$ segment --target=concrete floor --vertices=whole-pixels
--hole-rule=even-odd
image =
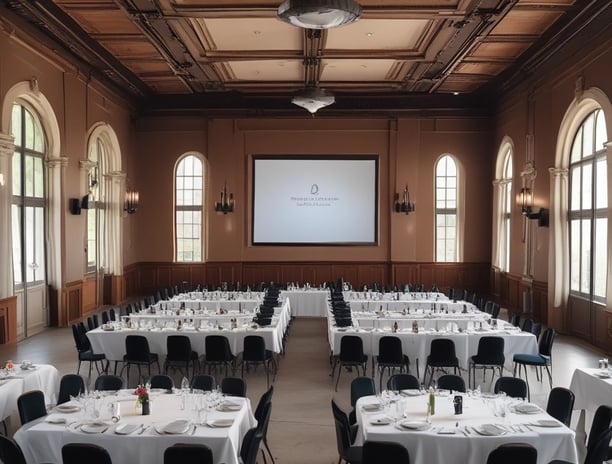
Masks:
[[[280,360],[279,372],[274,383],[273,410],[268,434],[270,446],[278,464],[335,464],[338,460],[334,425],[331,413],[330,401],[333,397],[349,411],[350,406],[349,397],[350,382],[356,373],[343,372],[338,390],[334,392],[334,382],[330,376],[329,355],[325,320],[318,318],[296,318],[292,324],[285,354]],[[76,353],[70,328],[51,328],[41,333],[12,346],[0,346],[0,362],[10,359],[17,362],[27,358],[35,363],[48,363],[56,366],[61,375],[76,372]],[[591,346],[572,337],[558,336],[555,341],[553,355],[553,385],[568,387],[574,367],[583,366],[595,366],[603,353]],[[244,375],[248,383],[247,394],[254,406],[266,388],[266,378],[262,369]],[[545,405],[549,389],[548,382],[537,382],[532,371],[530,375],[531,400],[541,405]],[[18,418],[11,418],[12,429],[18,425]],[[174,373],[175,383],[180,383],[180,373]],[[485,391],[491,389],[491,381],[482,386]],[[87,376],[87,368],[81,368],[81,374]],[[578,421],[578,413],[574,414],[573,425]],[[578,437],[579,443],[584,438]]]

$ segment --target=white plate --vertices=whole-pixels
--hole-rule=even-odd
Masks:
[[[394,421],[389,417],[380,417],[370,420],[370,424],[373,425],[387,425],[392,423]]]
[[[529,425],[543,427],[561,427],[562,424],[555,420],[549,419],[544,419],[533,422]]]
[[[518,404],[515,406],[515,410],[517,413],[526,414],[537,414],[543,411],[536,405],[531,403],[520,403],[522,404]]]
[[[230,427],[233,423],[233,419],[212,419],[207,421],[207,425],[211,427]]]
[[[64,403],[63,404],[57,405],[55,409],[59,412],[66,413],[71,413],[79,411],[81,409],[80,406],[74,404]]]
[[[431,424],[427,422],[423,421],[417,421],[406,420],[399,422],[399,426],[403,429],[409,430],[420,431],[428,430],[431,426]]]
[[[160,434],[184,434],[190,429],[191,425],[189,420],[180,419],[162,424],[157,424],[154,429]]]
[[[89,422],[91,423],[86,423],[82,425],[81,424],[80,430],[83,432],[93,434],[102,433],[107,430],[108,426],[106,423],[102,422]]]
[[[484,424],[479,427],[475,427],[474,430],[479,434],[485,436],[497,436],[505,434],[507,432],[503,429],[493,424]]]

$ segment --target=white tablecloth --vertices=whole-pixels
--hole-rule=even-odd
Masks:
[[[198,422],[194,406],[197,402],[192,394],[185,410],[180,410],[180,399],[178,395],[170,394],[162,394],[152,398],[151,415],[147,416],[138,415],[135,407],[136,397],[121,391],[118,396],[105,398],[104,401],[118,401],[121,405],[121,419],[116,425],[107,420],[109,427],[102,433],[85,433],[79,427],[85,420],[81,411],[70,414],[59,414],[53,411],[53,418],[62,417],[71,425],[49,423],[42,419],[27,424],[18,430],[14,437],[23,450],[28,464],[50,463],[61,464],[61,448],[66,443],[94,443],[103,447],[108,451],[114,464],[162,464],[164,449],[177,443],[204,443],[212,449],[214,462],[236,464],[243,437],[248,430],[256,425],[249,399],[231,397],[231,402],[242,403],[242,408],[236,412],[225,412],[213,411],[208,414],[207,421],[222,418],[234,418],[231,427],[222,427],[198,426],[184,434],[161,434],[156,431],[162,425],[174,419],[187,419]],[[126,423],[148,426],[141,435],[141,428],[128,435],[119,435],[114,432],[117,427]],[[106,410],[102,404],[100,410]]]
[[[587,434],[590,429],[593,417],[595,412],[600,405],[605,405],[612,406],[612,378],[599,378],[596,374],[601,372],[598,368],[578,368],[574,370],[569,388],[575,395],[575,399],[574,410],[585,410],[585,430]]]
[[[292,313],[293,316],[302,317],[326,317],[328,305],[329,294],[329,290],[307,289],[302,290],[287,290],[281,292],[281,297],[289,299],[291,303]]]
[[[242,351],[244,338],[248,335],[258,335],[264,337],[266,348],[280,354],[282,350],[282,339],[290,317],[291,311],[290,303],[286,301],[272,325],[255,329],[248,327],[240,327],[236,329],[200,328],[196,330],[156,329],[142,329],[124,328],[119,330],[107,331],[100,328],[87,332],[94,353],[104,353],[109,360],[122,360],[125,353],[125,340],[128,335],[143,335],[147,338],[151,352],[164,357],[167,353],[167,344],[166,340],[169,335],[184,335],[190,338],[192,349],[201,355],[205,354],[205,336],[210,335],[223,335],[228,338],[233,355]]]
[[[357,417],[359,428],[356,444],[361,445],[365,440],[399,442],[409,450],[411,464],[450,463],[486,463],[488,455],[492,450],[504,443],[516,442],[527,443],[536,447],[538,452],[538,464],[544,464],[553,459],[563,459],[574,463],[578,462],[575,441],[575,432],[558,422],[558,427],[543,427],[526,424],[535,424],[542,420],[551,421],[551,416],[542,411],[536,414],[518,414],[514,412],[512,400],[473,398],[463,395],[463,415],[454,415],[453,396],[436,397],[435,415],[431,416],[431,428],[424,431],[401,430],[395,422],[387,425],[371,425],[381,418],[390,417],[394,420],[408,420],[421,422],[426,420],[426,411],[427,395],[413,397],[402,397],[398,404],[393,402],[386,411],[366,412],[361,407],[365,404],[371,404],[379,401],[374,397],[362,397],[357,404]],[[485,424],[499,424],[506,433],[496,436],[482,436],[475,431]],[[506,404],[506,417],[494,417],[493,405]]]
[[[59,378],[57,369],[54,366],[42,364],[28,370],[23,370],[17,365],[12,373],[6,378],[0,379],[0,420],[4,420],[10,416],[18,413],[17,404],[17,399],[22,393],[32,390],[41,390],[45,395],[45,400],[46,404],[55,404],[57,400],[57,394],[59,387]]]

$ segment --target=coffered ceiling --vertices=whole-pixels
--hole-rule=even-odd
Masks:
[[[1,13],[35,27],[48,40],[47,46],[77,62],[85,71],[102,77],[142,107],[155,108],[184,107],[217,109],[291,109],[290,97],[306,87],[319,86],[335,94],[338,108],[349,110],[360,106],[392,108],[415,104],[447,105],[455,96],[476,98],[494,93],[507,84],[510,76],[519,76],[523,67],[543,60],[546,52],[600,15],[610,15],[610,0],[359,0],[364,15],[356,23],[335,29],[315,30],[296,28],[277,19],[276,10],[281,0],[3,0]]]

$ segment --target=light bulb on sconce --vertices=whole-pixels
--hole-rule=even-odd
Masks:
[[[215,211],[220,212],[224,214],[231,213],[234,211],[234,198],[233,193],[227,193],[227,184],[224,182],[224,186],[221,192],[220,201],[215,203]]]
[[[130,190],[126,190],[125,195],[125,201],[124,210],[129,214],[134,214],[139,206],[139,192]]]
[[[406,184],[402,196],[402,200],[400,203],[400,197],[399,193],[395,193],[394,200],[394,208],[395,212],[408,214],[415,211],[415,206],[413,202],[411,204],[408,189]]]

